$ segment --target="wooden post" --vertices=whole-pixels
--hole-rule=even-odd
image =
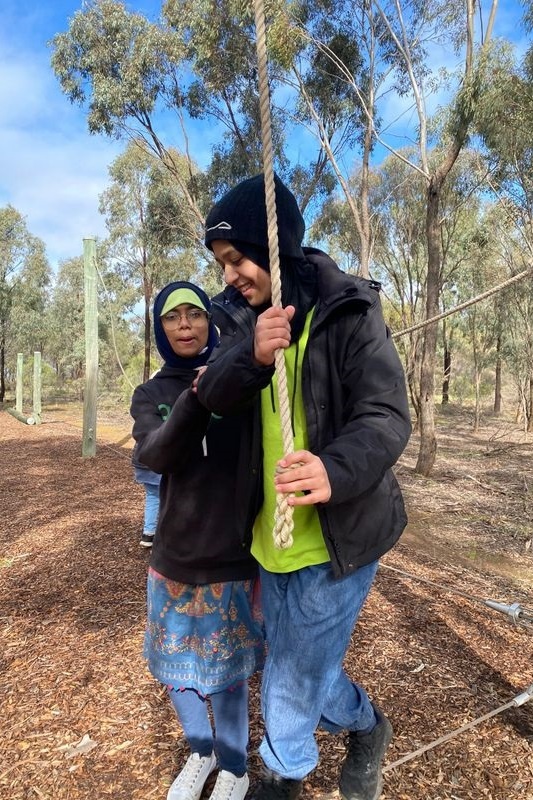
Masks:
[[[21,415],[23,408],[23,353],[18,353],[17,356],[16,383],[16,401],[15,408]]]
[[[84,270],[85,316],[85,383],[83,421],[82,457],[94,457],[96,452],[96,424],[98,369],[98,329],[97,306],[96,253],[95,238],[84,238],[83,243]]]
[[[36,425],[41,424],[41,415],[42,411],[41,398],[41,351],[34,351],[34,358],[33,383],[33,417]]]

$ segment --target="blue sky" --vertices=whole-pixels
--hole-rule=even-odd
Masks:
[[[25,216],[29,230],[45,242],[49,259],[55,268],[59,260],[82,254],[83,237],[105,234],[104,222],[98,212],[98,197],[108,184],[108,166],[123,149],[125,144],[102,137],[88,135],[84,111],[71,105],[62,93],[50,66],[51,51],[47,43],[55,34],[67,30],[69,18],[81,7],[81,0],[1,0],[0,12],[0,206],[11,204]],[[515,40],[522,11],[520,0],[500,0],[496,34]],[[162,4],[156,0],[134,0],[127,5],[153,19],[157,18]],[[451,54],[435,53],[446,62]],[[394,116],[400,109],[389,108],[389,113]],[[521,51],[526,45],[520,39],[517,44]],[[197,139],[206,145],[204,136]],[[398,125],[406,123],[406,116]]]

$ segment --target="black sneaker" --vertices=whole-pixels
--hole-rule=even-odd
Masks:
[[[378,800],[382,790],[382,763],[385,753],[392,738],[393,732],[390,722],[378,708],[374,706],[375,712],[378,722],[374,729],[367,735],[356,732],[350,732],[348,741],[347,754],[341,772],[339,788],[342,800]]]
[[[153,544],[154,534],[143,533],[140,540],[140,545],[143,547],[148,548],[152,547]]]
[[[302,781],[284,778],[272,773],[270,773],[261,779],[252,795],[251,800],[295,800],[300,796],[302,788]]]

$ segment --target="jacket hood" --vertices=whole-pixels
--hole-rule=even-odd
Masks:
[[[328,306],[342,299],[353,298],[367,305],[371,305],[376,302],[378,293],[381,289],[381,284],[377,281],[367,279],[342,271],[329,255],[317,248],[305,247],[304,253],[308,262],[313,266],[316,271],[318,287],[318,297],[321,303]]]

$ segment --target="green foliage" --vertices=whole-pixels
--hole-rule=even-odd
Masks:
[[[119,396],[124,403],[129,403],[131,399],[133,388],[144,382],[144,358],[141,352],[132,353],[124,372],[115,378],[114,387]],[[161,364],[159,357],[151,359],[150,366],[150,375],[160,368]]]
[[[65,381],[78,380],[84,373],[85,352],[84,323],[84,280],[83,259],[79,257],[60,263],[55,285],[47,316],[47,359],[53,366],[59,386]]]
[[[106,219],[109,237],[104,244],[100,276],[106,288],[105,298],[114,308],[109,324],[122,318],[125,310],[133,311],[138,304],[143,303],[143,320],[149,320],[148,313],[156,291],[171,280],[194,278],[199,269],[198,246],[199,233],[197,220],[192,215],[179,183],[175,179],[176,171],[186,172],[188,167],[178,154],[170,152],[175,171],[171,174],[162,162],[151,153],[142,141],[134,139],[110,167],[111,185],[101,196],[100,208]],[[149,373],[150,323],[145,325],[146,377]]]
[[[530,144],[533,115],[533,56],[529,53],[520,72],[508,47],[477,34],[471,71],[430,73],[431,49],[442,44],[464,54],[467,31],[466,4],[442,0],[370,3],[365,0],[300,0],[288,3],[268,0],[266,10],[275,169],[291,185],[308,219],[309,238],[324,244],[346,269],[355,271],[369,251],[373,275],[383,281],[387,317],[396,331],[423,318],[428,294],[427,194],[429,178],[440,170],[450,178],[439,183],[437,288],[441,307],[447,308],[499,277],[503,262],[495,231],[508,243],[510,234],[483,212],[487,185],[479,192],[479,154],[458,155],[473,131],[482,140],[493,187],[506,193],[506,209],[525,235],[532,229],[529,209],[533,207],[533,151]],[[241,0],[166,0],[160,21],[154,24],[115,0],[90,0],[72,17],[68,31],[53,38],[52,65],[68,99],[87,108],[89,130],[133,141],[110,168],[111,184],[100,200],[110,236],[100,244],[98,264],[106,289],[100,289],[101,384],[128,394],[132,377],[138,376],[142,335],[153,345],[146,319],[155,293],[169,280],[183,278],[197,281],[212,295],[222,288],[220,272],[202,246],[202,221],[213,200],[237,181],[262,170],[256,46],[252,4]],[[57,374],[78,380],[83,364],[82,321],[77,312],[75,269],[48,310],[45,339]],[[417,150],[405,150],[367,172],[373,147],[383,134],[379,111],[385,87],[391,103],[421,94]],[[466,351],[476,343],[492,358],[490,306],[475,312],[448,320],[444,335]],[[187,155],[190,119],[209,121],[209,163],[201,171]],[[423,333],[398,340],[414,396],[416,391]],[[451,92],[459,85],[455,100],[428,120],[423,103],[428,94],[444,87]],[[29,299],[16,327],[28,345],[40,311],[38,291],[34,320]],[[528,363],[516,340],[515,352],[507,345],[508,363]],[[0,281],[0,316],[12,300]],[[350,203],[333,195],[339,182],[348,186]],[[183,129],[181,144],[162,138]],[[164,126],[157,130],[155,112],[164,109]],[[517,324],[523,341],[528,338],[525,323]],[[116,364],[123,358],[127,379]],[[367,211],[368,231],[361,222]],[[147,360],[144,373],[154,366]]]
[[[164,99],[168,91],[168,82],[183,57],[183,48],[179,40],[157,25],[149,23],[142,15],[128,12],[124,4],[110,0],[97,0],[88,3],[72,17],[68,32],[55,35],[51,43],[53,48],[52,65],[64,92],[73,103],[83,105],[88,104],[88,123],[90,131],[118,135],[129,118],[137,119],[141,124],[153,113],[158,100]]]
[[[43,323],[45,313],[48,287],[50,279],[50,268],[46,258],[43,242],[28,231],[24,217],[12,205],[0,209],[0,361],[2,368],[0,375],[0,403],[4,398],[7,370],[14,374],[17,352],[31,352],[45,348],[46,332]]]

